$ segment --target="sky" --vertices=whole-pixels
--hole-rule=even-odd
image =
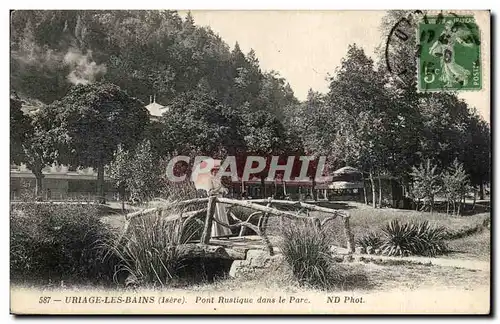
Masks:
[[[262,69],[266,71],[275,70],[289,82],[297,98],[304,101],[309,89],[325,93],[328,89],[327,75],[333,73],[347,52],[348,45],[354,43],[363,48],[368,55],[375,59],[375,49],[385,37],[380,30],[380,22],[386,11],[191,11],[197,25],[208,26],[215,32],[220,35],[232,49],[237,41],[244,53],[254,49]],[[467,101],[471,106],[475,106],[483,117],[489,122],[490,116],[489,76],[489,71],[483,71],[484,83],[482,91],[460,93],[459,97]],[[477,19],[484,38],[489,40],[489,18]],[[489,67],[489,57],[483,54],[483,58],[488,60],[483,66]],[[482,42],[487,47],[483,53],[489,53],[489,43]]]

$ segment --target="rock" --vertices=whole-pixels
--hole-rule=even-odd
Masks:
[[[237,275],[242,265],[245,261],[246,260],[234,260],[230,268],[229,275],[231,277],[235,278]]]
[[[246,255],[246,260],[235,260],[232,264],[229,273],[230,277],[238,277],[253,273],[255,274],[262,271],[266,271],[272,267],[277,266],[283,262],[283,258],[281,254],[277,254],[272,256],[271,257],[267,251],[259,250],[249,250]]]
[[[373,247],[372,246],[368,246],[366,249],[367,254],[373,254],[374,250],[373,252]]]
[[[379,255],[381,254],[381,249],[377,249],[379,248],[375,249],[374,250],[374,254]]]

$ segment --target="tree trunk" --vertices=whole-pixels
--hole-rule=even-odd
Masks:
[[[477,196],[477,189],[478,188],[474,187],[474,194],[473,198],[472,211],[476,210],[475,209],[476,202]]]
[[[364,177],[364,173],[363,175],[363,189],[364,201],[367,206],[368,204],[367,198],[366,187],[366,181]]]
[[[370,169],[369,177],[371,185],[372,193],[372,207],[375,208],[376,208],[376,199],[375,186],[373,177],[373,173]]]
[[[480,200],[484,200],[484,184],[481,178],[480,185],[479,198]]]
[[[449,205],[450,207],[449,199],[447,199],[446,212],[447,216],[449,213]]]
[[[97,170],[97,202],[103,204],[105,203],[105,199],[104,182],[104,166],[102,162],[98,167]]]
[[[316,201],[317,199],[316,191],[315,189],[316,183],[314,178],[313,177],[312,184],[312,192],[311,192],[313,200]]]
[[[266,198],[266,194],[265,179],[263,175],[260,180],[261,180],[261,198]]]
[[[377,207],[382,208],[382,183],[380,174],[379,174],[378,178],[378,182],[379,198],[379,206]]]
[[[122,184],[119,189],[120,193],[119,191],[121,201],[122,211],[123,212],[125,212],[125,188]]]
[[[34,191],[35,199],[37,200],[41,200],[43,199],[42,195],[43,191],[43,180],[44,176],[42,172],[42,168],[36,167],[35,166],[32,170],[32,171],[35,176],[35,193]]]

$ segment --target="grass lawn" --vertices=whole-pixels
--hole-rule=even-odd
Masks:
[[[482,231],[482,232],[469,236],[454,240],[451,240],[447,242],[449,248],[452,252],[445,256],[446,257],[454,258],[471,259],[486,261],[490,261],[491,249],[490,250],[491,240],[491,233],[487,230]]]

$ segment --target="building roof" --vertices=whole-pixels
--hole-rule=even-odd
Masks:
[[[157,117],[161,117],[164,112],[168,110],[167,107],[161,105],[156,102],[153,102],[151,103],[145,107],[149,112],[151,115],[152,116]]]
[[[337,182],[333,182],[329,185],[328,186],[329,189],[359,189],[364,188],[364,186],[362,182],[351,182],[343,181],[339,181]]]
[[[333,175],[350,174],[361,174],[361,170],[360,172],[358,169],[348,166],[344,167],[343,167],[333,172]]]

